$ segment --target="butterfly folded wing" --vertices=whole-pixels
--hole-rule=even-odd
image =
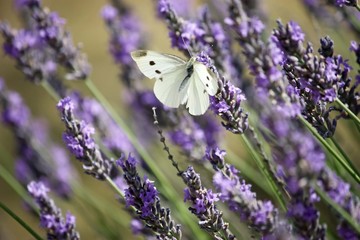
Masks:
[[[185,82],[185,85],[181,86],[184,80],[188,74],[185,66],[179,66],[162,75],[161,79],[157,79],[154,86],[154,92],[156,97],[165,105],[169,107],[175,108],[182,104],[186,102],[188,96],[187,92],[189,87],[189,81]]]
[[[206,91],[210,96],[214,96],[217,92],[218,91],[218,87],[217,78],[215,74],[207,68],[204,64],[197,62],[195,62],[194,65],[194,74],[196,74],[197,78],[200,79],[205,88]]]
[[[189,82],[188,93],[188,99],[186,107],[189,109],[189,113],[192,115],[201,115],[205,113],[208,108],[210,104],[209,100],[209,96],[203,84],[200,80],[196,75],[194,70],[194,73],[191,77]]]

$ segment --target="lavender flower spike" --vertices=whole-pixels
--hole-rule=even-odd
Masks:
[[[200,175],[195,172],[191,165],[187,170],[182,173],[182,177],[187,187],[184,191],[185,195],[184,197],[184,201],[189,201],[193,204],[189,209],[192,213],[198,217],[200,227],[204,229],[210,233],[215,239],[236,239],[234,235],[230,232],[228,223],[223,220],[222,216],[222,212],[216,207],[215,202],[219,201],[219,194],[213,193],[212,190],[209,190],[202,186],[201,182]]]
[[[136,159],[130,155],[126,160],[124,155],[116,162],[122,169],[124,173],[124,178],[129,187],[125,191],[125,199],[127,206],[133,206],[136,210],[138,216],[146,225],[146,227],[154,231],[159,239],[167,239],[171,240],[180,239],[182,235],[181,230],[181,226],[175,223],[171,218],[170,213],[170,209],[161,207],[160,203],[160,199],[158,196],[158,192],[153,182],[145,177],[142,181],[136,169]]]
[[[40,209],[40,213],[41,227],[47,230],[47,239],[75,240],[80,239],[80,235],[75,229],[75,217],[68,212],[65,219],[63,217],[61,211],[55,204],[53,200],[49,198],[47,194],[50,190],[41,182],[35,182],[33,181],[28,184],[28,191],[32,197],[33,197]]]
[[[208,148],[206,151],[205,158],[210,161],[216,171],[213,180],[215,186],[221,193],[219,198],[227,204],[229,208],[240,216],[242,220],[246,221],[250,228],[256,233],[268,238],[276,236],[274,232],[278,224],[278,211],[270,201],[265,201],[265,202],[256,199],[256,193],[251,191],[251,185],[246,183],[245,180],[241,180],[238,176],[239,172],[235,167],[225,163],[224,158],[227,152],[216,147],[217,148]]]
[[[84,121],[80,121],[74,118],[74,106],[69,97],[60,100],[57,107],[60,112],[62,116],[62,120],[65,124],[66,128],[65,132],[63,134],[63,140],[66,144],[68,148],[75,156],[79,160],[83,163],[83,167],[86,173],[91,175],[100,180],[104,180],[108,177],[112,167],[111,163],[108,159],[104,159],[103,156],[96,145],[94,140],[91,135],[95,132],[94,128],[89,125]]]
[[[39,35],[47,44],[51,48],[55,51],[56,59],[58,63],[65,67],[68,72],[66,76],[69,80],[85,79],[89,76],[91,69],[86,57],[80,50],[78,46],[75,46],[72,40],[71,34],[64,29],[65,20],[59,17],[56,12],[51,12],[42,6],[40,1],[33,1],[22,1],[22,6],[29,11],[31,16],[35,21],[34,27],[37,29]]]

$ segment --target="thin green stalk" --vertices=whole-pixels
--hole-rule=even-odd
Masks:
[[[169,199],[169,201],[173,203],[173,205],[179,213],[178,218],[191,229],[194,234],[194,237],[198,239],[204,239],[205,235],[193,222],[190,217],[190,213],[177,194],[172,188],[163,184],[168,182],[165,176],[158,167],[156,163],[144,149],[139,142],[134,134],[127,125],[118,115],[112,107],[111,105],[102,94],[96,87],[90,79],[85,81],[87,87],[91,91],[95,98],[99,101],[119,127],[121,127],[136,150],[157,178],[159,180],[158,182],[161,186],[162,194]]]
[[[32,200],[27,193],[23,187],[2,165],[0,165],[0,176],[19,196],[29,204],[30,204],[32,208],[36,211],[37,211],[37,207],[33,204]]]
[[[360,226],[351,215],[347,212],[339,205],[328,196],[327,193],[322,190],[318,185],[314,184],[313,184],[316,192],[320,197],[326,201],[330,206],[334,208],[337,213],[341,215],[360,235]]]
[[[10,216],[16,221],[26,230],[36,239],[38,240],[42,240],[45,239],[41,237],[27,224],[19,217],[12,211],[1,202],[0,203],[0,208],[1,208]]]
[[[46,91],[55,101],[56,102],[58,102],[59,98],[59,96],[56,92],[47,81],[43,81],[42,80],[41,85]]]
[[[357,3],[355,7],[360,13],[360,5],[358,4]]]
[[[269,172],[266,168],[264,164],[258,155],[254,150],[252,146],[246,137],[247,136],[241,135],[242,139],[244,142],[250,153],[252,157],[255,161],[263,175],[265,176],[268,183],[279,204],[283,211],[286,211],[286,205],[285,200],[284,200],[280,190],[275,182],[271,176]]]
[[[334,144],[335,148],[336,147],[343,157],[348,165],[354,170],[356,174],[360,176],[360,174],[356,167],[355,166],[345,152],[335,139],[332,137],[329,139],[333,145]]]
[[[360,184],[360,176],[356,173],[354,169],[350,167],[342,157],[340,157],[338,153],[322,138],[319,134],[302,116],[298,116],[298,118],[312,133],[318,140],[326,149],[328,151],[332,154],[332,155],[344,168],[355,180],[356,182]]]
[[[272,195],[271,189],[269,189],[267,185],[262,179],[262,175],[258,172],[243,159],[239,159],[239,158],[235,153],[230,150],[228,147],[226,151],[230,159],[234,159],[233,160],[237,159],[237,161],[233,161],[233,164],[241,171],[240,173],[249,179],[256,185],[269,195]]]
[[[360,120],[348,107],[337,98],[336,97],[335,102],[339,105],[340,105],[341,108],[346,111],[355,122],[358,125],[360,125]]]
[[[124,193],[120,190],[109,176],[106,176],[106,179],[107,181],[114,190],[123,198],[125,198],[125,197]]]

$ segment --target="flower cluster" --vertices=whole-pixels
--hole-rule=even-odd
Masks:
[[[219,194],[213,193],[212,190],[209,190],[204,187],[201,182],[200,175],[196,173],[192,166],[189,166],[186,171],[182,172],[182,178],[185,183],[187,187],[184,191],[184,201],[189,201],[192,205],[189,209],[192,213],[198,217],[200,227],[211,233],[214,238],[219,238],[223,235],[228,239],[235,239],[235,236],[231,233],[229,229],[229,225],[223,218],[222,213],[215,204],[219,199]]]
[[[350,184],[345,182],[330,169],[326,168],[319,177],[318,182],[319,186],[325,191],[332,200],[341,206],[344,210],[348,212],[355,222],[360,223],[360,201],[359,197],[352,194],[350,190]],[[355,231],[349,224],[346,220],[340,218],[337,228],[338,236],[344,239],[355,239],[360,238],[360,233]]]
[[[273,39],[284,53],[285,60],[282,65],[289,82],[293,87],[303,101],[304,107],[302,113],[306,120],[314,126],[323,137],[331,137],[335,131],[337,119],[342,116],[346,116],[346,114],[342,113],[331,121],[329,114],[333,111],[341,111],[335,107],[328,107],[328,105],[338,99],[344,103],[348,104],[350,109],[356,114],[358,110],[357,95],[355,91],[355,87],[349,88],[351,80],[348,75],[351,68],[346,61],[340,55],[336,56],[328,55],[333,52],[328,50],[332,48],[328,39],[321,40],[322,46],[320,50],[321,56],[316,56],[310,43],[305,47],[303,43],[305,36],[298,24],[294,22],[290,22],[285,26],[278,20],[278,29],[274,30],[273,35]]]
[[[256,193],[251,191],[251,185],[247,183],[239,178],[239,171],[233,166],[225,163],[224,158],[227,152],[216,147],[216,148],[207,149],[205,157],[212,164],[213,168],[217,171],[213,179],[214,184],[220,193],[220,200],[226,202],[229,208],[237,214],[242,220],[247,222],[249,227],[255,232],[264,236],[269,236],[273,234],[278,220],[278,211],[270,201],[265,201],[265,202],[256,199]]]
[[[0,31],[4,39],[3,48],[6,54],[16,60],[16,64],[19,69],[24,73],[27,78],[36,83],[38,83],[46,79],[49,79],[54,76],[57,68],[57,65],[52,55],[43,43],[36,32],[29,29],[24,29],[16,30],[11,28],[9,24],[5,23],[0,23]]]
[[[28,191],[33,198],[40,209],[40,219],[42,228],[46,229],[47,233],[47,239],[57,239],[76,240],[80,239],[80,235],[75,229],[75,218],[72,214],[68,212],[65,219],[62,215],[61,210],[57,207],[52,199],[48,195],[49,189],[41,182],[35,182],[33,181],[28,184]]]
[[[110,34],[110,39],[109,50],[112,55],[114,60],[121,68],[122,72],[121,76],[121,80],[129,87],[134,85],[134,79],[140,78],[139,71],[134,67],[134,63],[135,64],[131,58],[130,53],[131,52],[138,49],[142,47],[143,43],[143,39],[141,26],[138,19],[123,5],[119,6],[117,8],[111,5],[107,5],[102,8],[101,14],[109,30]]]
[[[70,33],[64,29],[65,21],[55,12],[51,12],[42,6],[40,1],[22,1],[20,5],[22,8],[27,10],[34,22],[32,27],[35,34],[48,46],[53,50],[54,57],[57,63],[63,66],[68,72],[66,78],[71,80],[80,79],[85,79],[89,76],[91,68],[84,54],[80,52],[79,47],[75,46],[72,40]]]
[[[80,121],[74,118],[74,105],[70,97],[66,97],[58,102],[57,107],[61,115],[62,121],[64,122],[66,129],[63,135],[63,140],[67,147],[70,151],[77,159],[83,163],[83,168],[87,174],[89,174],[100,180],[104,180],[109,177],[113,165],[112,161],[108,159],[104,159],[104,155],[100,151],[97,146],[92,136],[95,132],[94,128],[88,124],[84,121]]]
[[[123,156],[116,162],[122,169],[124,173],[124,178],[128,186],[125,190],[125,197],[126,205],[134,207],[138,216],[145,224],[147,228],[155,232],[158,238],[163,239],[181,239],[182,234],[181,231],[181,226],[175,223],[171,218],[170,209],[161,207],[157,189],[152,181],[145,177],[142,181],[136,169],[136,159],[130,155],[127,159]]]
[[[288,115],[293,116],[300,114],[301,107],[297,96],[293,94],[291,86],[286,85],[287,81],[277,66],[283,62],[283,56],[280,50],[271,39],[267,43],[263,43],[262,36],[265,26],[259,19],[255,17],[249,18],[242,8],[241,2],[237,1],[231,1],[228,6],[229,10],[229,17],[225,19],[226,23],[235,31],[238,42],[243,48],[243,52],[247,62],[251,74],[255,77],[256,83],[257,96],[264,100],[264,101],[258,101],[263,103],[267,98],[270,98],[271,103]]]
[[[71,182],[76,175],[70,163],[69,158],[64,149],[50,140],[48,131],[44,122],[39,119],[32,118],[30,111],[19,94],[13,91],[7,90],[3,80],[0,78],[0,95],[1,119],[3,123],[10,127],[15,137],[18,150],[18,155],[15,164],[15,174],[20,183],[25,187],[31,180],[41,180],[47,182],[61,197],[69,197],[72,193]]]

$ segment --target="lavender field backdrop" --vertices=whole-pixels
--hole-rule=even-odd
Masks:
[[[360,5],[354,0],[225,0],[196,1],[192,0],[102,1],[0,0],[0,115],[0,239],[287,239],[360,239],[360,86]],[[216,95],[210,97],[210,107],[203,116],[191,116],[184,106],[174,109],[166,107],[155,98],[153,91],[154,80],[146,79],[130,56],[130,51],[147,49],[163,53],[170,53],[186,59],[193,53],[216,74],[219,89]]]

